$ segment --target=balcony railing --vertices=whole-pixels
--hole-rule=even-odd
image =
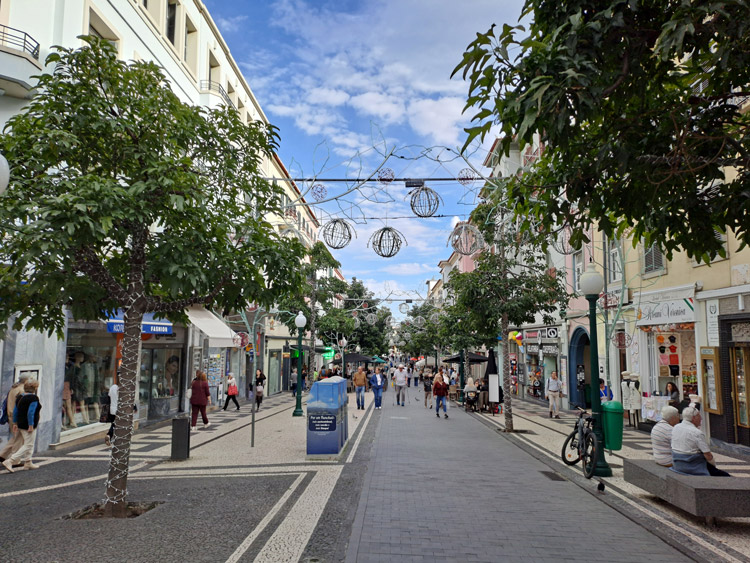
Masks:
[[[2,25],[0,25],[0,46],[5,46],[15,50],[27,53],[32,56],[35,60],[39,60],[40,48],[40,44],[28,34],[22,31]]]
[[[200,83],[201,90],[205,90],[215,92],[219,94],[227,106],[231,107],[236,109],[235,105],[224,88],[218,83],[210,80],[202,80]]]

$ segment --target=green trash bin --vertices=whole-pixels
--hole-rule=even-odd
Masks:
[[[622,449],[623,432],[624,410],[622,404],[617,401],[608,401],[602,403],[603,423],[605,449],[612,450],[618,450]]]

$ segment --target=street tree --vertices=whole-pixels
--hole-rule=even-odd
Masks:
[[[357,309],[359,325],[351,336],[352,343],[360,346],[362,354],[373,355],[386,353],[388,348],[386,336],[390,312],[387,308],[380,306],[381,301],[375,297],[373,292],[366,287],[362,281],[353,277],[346,291],[346,309]],[[367,320],[370,314],[375,316],[372,324]]]
[[[558,277],[553,269],[548,268],[545,254],[535,242],[524,238],[513,221],[498,221],[497,210],[492,210],[490,205],[482,204],[472,212],[472,220],[481,226],[484,236],[492,244],[475,258],[476,268],[470,272],[452,274],[448,286],[450,295],[454,300],[454,307],[466,313],[470,325],[485,344],[492,345],[501,334],[503,345],[503,375],[504,409],[506,431],[513,432],[513,425],[510,365],[507,346],[509,329],[534,321],[537,315],[541,315],[545,323],[551,323],[553,314],[567,306],[569,296],[564,283],[564,276]]]
[[[587,240],[586,229],[592,224],[613,239],[632,229],[634,245],[642,240],[647,247],[658,243],[671,259],[673,251],[684,249],[690,257],[707,262],[725,249],[716,232],[734,231],[742,243],[750,242],[750,223],[746,219],[750,206],[750,112],[745,111],[750,93],[750,4],[743,0],[713,0],[629,2],[621,0],[557,2],[526,0],[522,18],[530,22],[528,27],[503,25],[478,34],[453,72],[468,79],[469,93],[465,109],[473,116],[465,146],[498,127],[501,151],[508,156],[512,144],[531,145],[534,134],[540,134],[545,153],[526,173],[496,181],[503,191],[498,201],[507,199],[518,215],[548,234],[558,224],[572,227],[571,243],[577,248]]]
[[[105,510],[115,516],[125,516],[128,472],[143,315],[148,313],[177,322],[187,322],[185,308],[199,303],[225,312],[245,307],[251,302],[270,304],[299,285],[300,244],[293,240],[281,239],[265,217],[281,211],[280,190],[264,180],[259,164],[278,147],[275,129],[261,121],[243,124],[238,113],[227,108],[211,109],[184,104],[172,91],[161,69],[149,61],[118,61],[116,48],[106,41],[84,36],[85,46],[75,50],[58,47],[45,61],[55,69],[40,76],[35,96],[21,113],[8,120],[0,145],[11,165],[11,182],[0,206],[0,327],[10,318],[13,329],[34,329],[64,337],[67,313],[79,320],[100,320],[120,309],[125,316],[119,382],[119,400],[107,482]]]

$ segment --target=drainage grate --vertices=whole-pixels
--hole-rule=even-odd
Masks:
[[[551,471],[540,471],[540,472],[551,480],[556,481],[564,481],[565,479],[561,476],[555,472]]]

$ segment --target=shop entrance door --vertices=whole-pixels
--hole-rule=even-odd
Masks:
[[[281,372],[281,351],[276,351],[269,354],[269,365],[267,377],[267,385],[268,389],[266,395],[269,396],[279,392],[279,383]]]
[[[736,346],[731,349],[733,396],[732,404],[734,411],[734,425],[746,428],[750,427],[750,403],[748,395],[748,366],[750,366],[750,348],[744,347]]]
[[[172,413],[177,411],[179,404],[180,377],[182,361],[182,350],[178,348],[158,348],[156,349],[142,349],[139,382],[139,400],[141,412],[140,416],[151,420],[168,418]]]

